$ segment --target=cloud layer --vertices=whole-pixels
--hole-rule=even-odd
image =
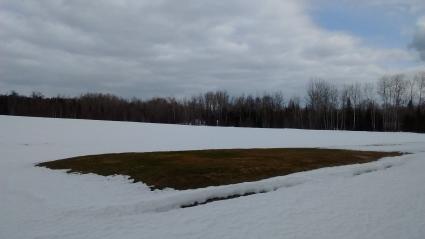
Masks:
[[[190,0],[184,2],[168,0],[151,1],[143,0],[58,1],[54,0],[36,1],[7,1],[0,1],[0,87],[4,90],[18,90],[26,93],[35,90],[52,95],[60,93],[74,95],[88,91],[109,92],[127,97],[151,97],[157,95],[183,96],[215,89],[225,89],[233,93],[253,93],[267,91],[281,90],[289,94],[297,94],[311,77],[320,77],[340,82],[374,80],[390,68],[398,67],[398,63],[413,61],[413,55],[404,49],[386,49],[368,47],[360,39],[345,33],[329,32],[319,27],[311,20],[306,11],[308,2],[292,0],[280,1],[276,0],[254,1],[239,0],[219,1],[208,0],[204,1]],[[423,31],[418,30],[413,46],[423,54]]]
[[[421,17],[423,18],[419,19],[413,41],[411,45],[412,48],[416,49],[419,53],[422,60],[425,61],[425,17]]]

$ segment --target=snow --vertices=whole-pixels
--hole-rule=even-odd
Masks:
[[[291,129],[256,129],[189,126],[139,123],[0,116],[0,238],[222,238],[425,238],[425,134],[301,130]],[[165,151],[174,150],[224,148],[250,148],[254,147],[317,147],[410,152],[404,156],[383,159],[367,164],[326,168],[253,182],[183,191],[172,190],[150,191],[146,185],[129,183],[124,176],[109,177],[71,174],[45,168],[33,167],[35,163],[80,155],[119,152]],[[181,205],[204,201],[210,198],[263,191],[268,192],[229,200],[218,201],[195,207],[180,209]]]

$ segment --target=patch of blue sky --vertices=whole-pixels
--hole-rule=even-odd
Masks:
[[[372,46],[388,48],[407,48],[412,39],[411,35],[407,33],[406,29],[415,25],[416,19],[415,15],[410,16],[400,12],[395,12],[380,6],[363,6],[352,4],[340,4],[333,2],[333,4],[323,4],[312,11],[311,16],[316,23],[321,27],[330,31],[337,31],[346,32],[361,39],[367,44]]]

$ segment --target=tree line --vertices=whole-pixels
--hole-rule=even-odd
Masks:
[[[292,97],[288,99],[280,92],[264,94],[260,96],[248,95],[231,96],[225,91],[216,91],[181,99],[171,97],[165,98],[158,97],[146,100],[121,98],[110,94],[90,93],[84,94],[78,97],[46,97],[36,91],[30,96],[21,95],[15,92],[0,95],[0,114],[7,115],[106,120],[180,124],[197,125],[246,127],[345,130],[389,131],[400,131],[425,132],[425,72],[421,72],[412,77],[401,74],[383,76],[376,84],[368,83],[354,83],[339,87],[331,82],[319,79],[311,80],[306,89],[306,95],[303,100],[299,97]]]

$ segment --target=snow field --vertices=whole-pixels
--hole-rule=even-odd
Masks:
[[[347,132],[337,131],[321,131],[204,127],[116,122],[0,116],[0,238],[419,238],[425,238],[425,135],[409,133]],[[80,155],[120,152],[162,151],[194,149],[231,148],[250,148],[254,147],[320,147],[410,152],[400,157],[386,158],[367,164],[327,168],[254,182],[184,191],[168,190],[150,191],[146,185],[129,183],[124,176],[104,177],[94,175],[69,175],[64,172],[35,167],[35,163]],[[215,202],[190,208],[180,209],[181,205],[197,202],[201,203],[210,198],[262,191],[269,192],[228,200]]]

